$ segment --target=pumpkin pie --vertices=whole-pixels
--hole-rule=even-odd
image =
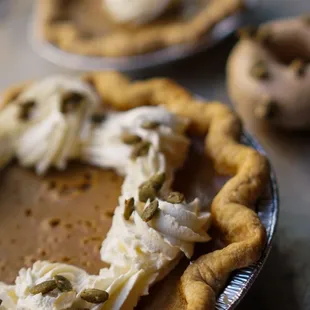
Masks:
[[[0,263],[0,309],[134,309],[214,309],[217,295],[223,288],[231,272],[257,261],[265,244],[265,230],[252,207],[263,191],[268,178],[268,165],[266,159],[256,151],[238,142],[241,127],[238,119],[223,103],[198,101],[194,96],[171,80],[160,79],[132,82],[121,73],[108,72],[88,74],[80,78],[55,76],[13,88],[4,93],[0,114],[0,135],[1,150],[0,219],[0,245],[2,252]],[[220,178],[220,174],[231,175],[230,179]]]

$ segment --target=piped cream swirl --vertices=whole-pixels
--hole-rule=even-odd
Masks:
[[[209,213],[201,211],[200,205],[197,199],[190,203],[183,202],[178,204],[169,203],[163,199],[170,192],[174,171],[182,165],[186,157],[189,141],[185,138],[184,133],[186,126],[181,120],[174,116],[162,115],[157,119],[156,112],[167,113],[163,108],[148,107],[131,111],[129,117],[131,126],[128,130],[151,142],[151,146],[147,156],[139,157],[135,160],[127,160],[126,175],[122,188],[122,193],[113,220],[112,226],[101,248],[101,256],[102,260],[109,263],[113,266],[124,266],[134,263],[147,272],[151,272],[157,275],[154,281],[160,279],[170,271],[180,259],[183,252],[188,258],[192,257],[195,242],[207,242],[210,238],[206,231],[210,220]],[[166,180],[158,194],[159,211],[155,217],[147,223],[142,220],[138,211],[139,206],[139,188],[141,184],[149,179],[154,175],[166,172]],[[124,217],[125,200],[133,197],[136,203],[136,209],[128,221]],[[155,130],[146,130],[142,128],[145,121],[160,122],[160,126]],[[161,139],[162,132],[169,128],[169,143],[165,144]],[[178,152],[165,152],[168,145]],[[126,128],[126,115],[121,122]],[[178,147],[173,147],[173,141],[178,141]],[[163,143],[166,147],[162,147]],[[144,207],[148,205],[148,201]]]
[[[34,166],[38,174],[42,174],[46,172],[50,166],[54,166],[59,169],[64,169],[69,159],[80,157],[80,152],[81,142],[87,138],[89,131],[87,127],[88,125],[89,116],[99,103],[99,99],[94,91],[84,82],[79,79],[75,79],[71,77],[58,76],[43,79],[43,80],[32,85],[25,91],[20,94],[17,99],[6,106],[0,113],[0,122],[2,118],[6,120],[0,124],[0,143],[4,146],[0,152],[0,163],[5,163],[15,155],[16,155],[21,165],[26,166]],[[23,116],[23,111],[28,113]],[[66,105],[65,98],[67,98],[67,107]],[[70,103],[70,96],[73,96]]]
[[[152,275],[146,275],[144,271],[137,269],[134,265],[126,268],[106,268],[101,270],[99,275],[90,275],[82,269],[67,264],[51,263],[44,261],[39,261],[34,264],[32,268],[25,269],[21,269],[16,280],[16,286],[7,286],[6,290],[13,296],[11,300],[7,298],[4,301],[3,306],[5,310],[13,309],[20,310],[46,310],[85,309],[119,309],[126,301],[129,297],[137,301],[139,296],[143,293],[145,285],[141,288],[135,284],[138,282],[147,284],[152,279]],[[43,295],[41,294],[33,295],[29,292],[33,286],[52,279],[56,275],[61,275],[67,278],[72,285],[73,290],[68,292],[62,292],[57,289]],[[109,293],[110,298],[105,304],[100,306],[87,302],[80,298],[81,292],[86,288],[90,289],[93,288],[104,290]]]
[[[188,120],[176,116],[167,112],[164,108],[158,107],[142,107],[133,109],[127,112],[119,113],[111,113],[106,116],[106,120],[94,128],[91,136],[86,142],[83,148],[82,155],[83,160],[91,164],[102,167],[115,169],[119,174],[124,175],[128,174],[127,169],[130,164],[130,155],[132,151],[132,146],[125,144],[122,140],[122,134],[126,132],[137,135],[142,139],[150,142],[155,151],[159,151],[163,153],[172,169],[176,169],[182,166],[186,156],[189,143],[188,139],[184,136],[184,132],[188,124]],[[157,122],[160,124],[156,131],[144,129],[140,126],[147,121]]]
[[[12,310],[16,309],[17,296],[16,295],[15,290],[15,286],[11,285],[8,285],[4,283],[0,282],[0,300],[2,301],[0,304],[0,310]]]

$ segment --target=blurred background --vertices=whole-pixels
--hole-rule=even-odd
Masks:
[[[280,219],[272,252],[264,269],[248,295],[237,309],[310,309],[310,150],[310,132],[296,133],[285,133],[275,130],[259,130],[255,128],[247,128],[255,135],[267,152],[276,172],[279,181],[281,205],[280,210]],[[0,88],[3,89],[10,85],[24,80],[35,79],[54,73],[71,73],[75,71],[60,68],[48,62],[33,52],[29,42],[29,29],[32,13],[33,0],[0,0],[0,38],[1,42],[0,55]],[[135,78],[141,78],[153,76],[166,76],[174,79],[192,91],[209,99],[215,99],[230,104],[225,85],[225,64],[230,51],[236,41],[236,37],[232,35],[226,39],[210,49],[186,60],[163,66],[129,74]],[[260,0],[258,6],[246,14],[247,23],[256,24],[271,19],[282,17],[300,15],[310,11],[310,0]]]

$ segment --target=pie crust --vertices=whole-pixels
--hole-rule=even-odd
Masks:
[[[211,158],[218,173],[232,175],[231,179],[227,182],[214,199],[211,207],[212,225],[225,246],[221,249],[201,256],[187,267],[181,279],[180,289],[187,303],[187,310],[197,310],[214,309],[217,295],[224,286],[231,272],[237,269],[248,266],[258,260],[264,247],[266,239],[266,233],[264,228],[253,208],[254,204],[261,194],[268,180],[269,170],[266,158],[250,147],[242,145],[238,142],[241,131],[241,125],[239,120],[230,110],[227,106],[218,102],[203,102],[196,99],[187,91],[172,81],[164,78],[157,78],[144,81],[132,82],[125,76],[116,72],[85,74],[84,79],[93,85],[104,102],[119,110],[125,110],[144,105],[163,105],[168,111],[191,119],[190,131],[196,135],[203,136],[207,134],[205,141],[205,153]],[[4,96],[3,104],[10,102],[25,86],[10,89]]]
[[[114,57],[127,56],[141,54],[167,47],[187,43],[196,43],[219,22],[229,16],[244,8],[244,0],[209,0],[200,11],[187,19],[177,18],[172,18],[161,21],[159,20],[145,25],[137,26],[129,26],[109,25],[109,29],[106,32],[100,31],[96,34],[86,31],[81,31],[81,24],[86,24],[81,17],[77,23],[68,16],[64,16],[70,7],[70,1],[58,0],[41,0],[37,2],[37,16],[39,31],[46,40],[56,45],[63,50],[76,54],[97,56]],[[102,19],[98,23],[107,23],[106,20],[110,18],[103,15]],[[80,2],[86,0],[74,0]],[[85,12],[80,12],[82,16]]]

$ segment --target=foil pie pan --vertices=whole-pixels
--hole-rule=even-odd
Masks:
[[[272,242],[275,231],[278,218],[279,206],[279,200],[278,187],[274,171],[271,169],[268,186],[263,195],[257,203],[256,210],[262,222],[266,229],[267,235],[267,242],[261,257],[258,262],[246,268],[237,271],[232,274],[225,288],[218,298],[216,305],[216,309],[222,310],[235,309],[238,304],[245,295],[252,285],[265,264],[272,247]],[[242,143],[250,146],[265,155],[266,155],[262,147],[248,134],[244,133],[241,139]]]

